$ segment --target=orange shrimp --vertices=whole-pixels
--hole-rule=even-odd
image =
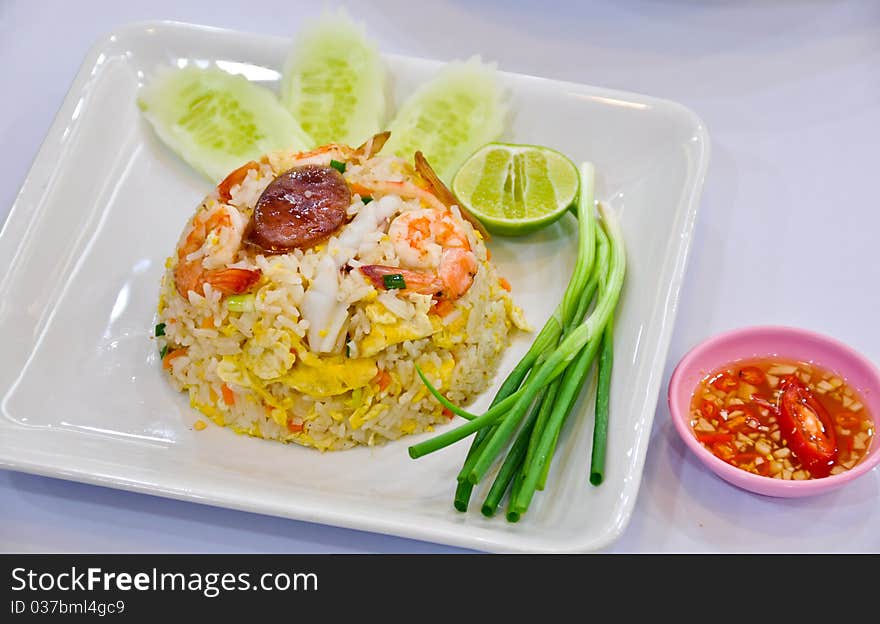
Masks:
[[[178,260],[174,272],[175,285],[181,296],[186,297],[190,291],[204,296],[204,285],[209,284],[224,295],[244,293],[259,280],[261,273],[259,269],[228,268],[241,246],[242,237],[246,224],[244,216],[234,207],[211,201],[202,205],[193,218],[188,229],[178,246],[177,253]]]
[[[247,176],[248,172],[252,170],[259,171],[260,164],[254,161],[250,161],[233,171],[228,175],[218,184],[217,189],[218,196],[221,201],[229,201],[231,198],[231,188],[237,185],[241,185]]]
[[[476,259],[462,225],[455,220],[450,212],[444,208],[443,210],[421,209],[405,212],[392,221],[388,233],[402,267],[392,267],[380,265],[366,265],[359,269],[377,288],[385,289],[385,276],[398,274],[403,277],[406,291],[433,295],[439,299],[454,300],[462,296],[471,286],[478,267]]]
[[[390,132],[386,131],[375,135],[357,148],[353,148],[347,145],[333,143],[321,146],[312,150],[298,153],[293,156],[292,166],[300,166],[310,164],[329,166],[332,159],[342,162],[351,161],[362,162],[379,152],[390,136]]]
[[[404,286],[401,290],[405,293],[410,292],[435,296],[439,298],[443,295],[444,285],[439,276],[430,273],[405,269],[398,267],[379,265],[366,265],[360,267],[361,273],[371,281],[376,288],[381,290],[386,289],[385,276],[398,275],[404,279]]]

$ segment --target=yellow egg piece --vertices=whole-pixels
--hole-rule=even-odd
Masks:
[[[371,358],[348,359],[340,355],[325,357],[308,357],[301,359],[291,368],[289,372],[278,380],[305,394],[321,397],[327,397],[339,395],[351,390],[365,386],[375,377],[378,371],[375,359]]]

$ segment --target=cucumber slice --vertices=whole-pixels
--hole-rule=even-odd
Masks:
[[[438,175],[448,184],[460,165],[481,146],[498,138],[502,132],[506,110],[493,66],[484,64],[476,57],[466,62],[450,63],[432,80],[407,99],[390,125],[391,136],[384,151],[410,159],[416,150],[421,150]]]
[[[214,182],[222,180],[228,173],[244,163],[276,149],[306,150],[314,143],[271,91],[250,82],[242,76],[229,74],[217,68],[205,69],[187,67],[182,69],[161,68],[139,95],[138,105],[161,139],[184,160]]]
[[[376,46],[366,38],[363,27],[356,25],[344,11],[325,15],[299,34],[288,58],[283,75],[281,89],[281,101],[319,145],[338,142],[356,147],[381,130],[385,109],[385,71]]]

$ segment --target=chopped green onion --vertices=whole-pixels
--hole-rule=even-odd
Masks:
[[[356,409],[362,405],[363,399],[363,392],[362,388],[356,388],[352,390],[351,399],[351,408]]]
[[[330,166],[335,169],[341,174],[345,173],[346,167],[346,163],[334,160],[330,160]]]
[[[156,337],[160,337],[165,335],[165,331],[166,325],[165,323],[160,323],[155,326],[155,335]]]
[[[362,195],[361,200],[364,205],[366,205],[373,201],[373,198],[370,196],[363,196]]]
[[[163,345],[160,351],[160,359],[164,359],[164,358],[168,351],[168,347],[167,345]]]
[[[383,283],[386,289],[390,290],[393,289],[406,289],[406,283],[403,274],[388,274],[383,276]]]
[[[226,300],[226,307],[231,312],[253,312],[255,309],[255,296],[252,294],[246,294],[242,295],[235,295],[229,296]]]

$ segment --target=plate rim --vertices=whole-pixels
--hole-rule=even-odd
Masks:
[[[513,540],[487,542],[481,538],[439,527],[423,528],[388,522],[332,510],[317,511],[302,507],[289,512],[253,499],[236,500],[217,492],[134,482],[120,474],[100,474],[85,468],[73,469],[28,457],[29,452],[0,445],[0,467],[16,471],[224,508],[378,533],[455,546],[501,552],[589,552],[605,548],[619,538],[630,522],[640,487],[653,424],[659,404],[662,375],[651,376],[646,395],[654,397],[654,410],[649,410],[634,441],[635,462],[633,466],[635,479],[622,490],[631,492],[606,530],[594,536],[579,535],[569,540],[563,549],[531,542],[518,547]],[[288,37],[171,20],[143,20],[120,25],[95,40],[84,57],[70,86],[32,161],[0,231],[0,255],[8,247],[13,259],[25,243],[11,244],[16,233],[27,227],[31,211],[43,196],[41,190],[52,180],[52,168],[46,162],[62,162],[72,144],[59,144],[59,139],[102,51],[128,36],[140,36],[149,29],[173,31],[187,30],[202,33],[290,42]],[[695,132],[700,149],[691,184],[685,184],[678,208],[681,212],[683,243],[676,247],[668,288],[663,291],[671,303],[665,314],[668,320],[659,330],[655,353],[668,354],[680,302],[680,293],[693,243],[693,235],[711,155],[711,140],[706,124],[692,109],[676,101],[640,93],[510,71],[498,70],[502,74],[519,79],[525,78],[559,88],[588,89],[597,96],[632,100],[676,111],[685,117]],[[447,62],[442,60],[395,53],[381,53],[384,58],[406,61]],[[31,186],[37,186],[35,200],[30,206],[24,200]],[[9,282],[0,276],[0,293],[5,293]]]

